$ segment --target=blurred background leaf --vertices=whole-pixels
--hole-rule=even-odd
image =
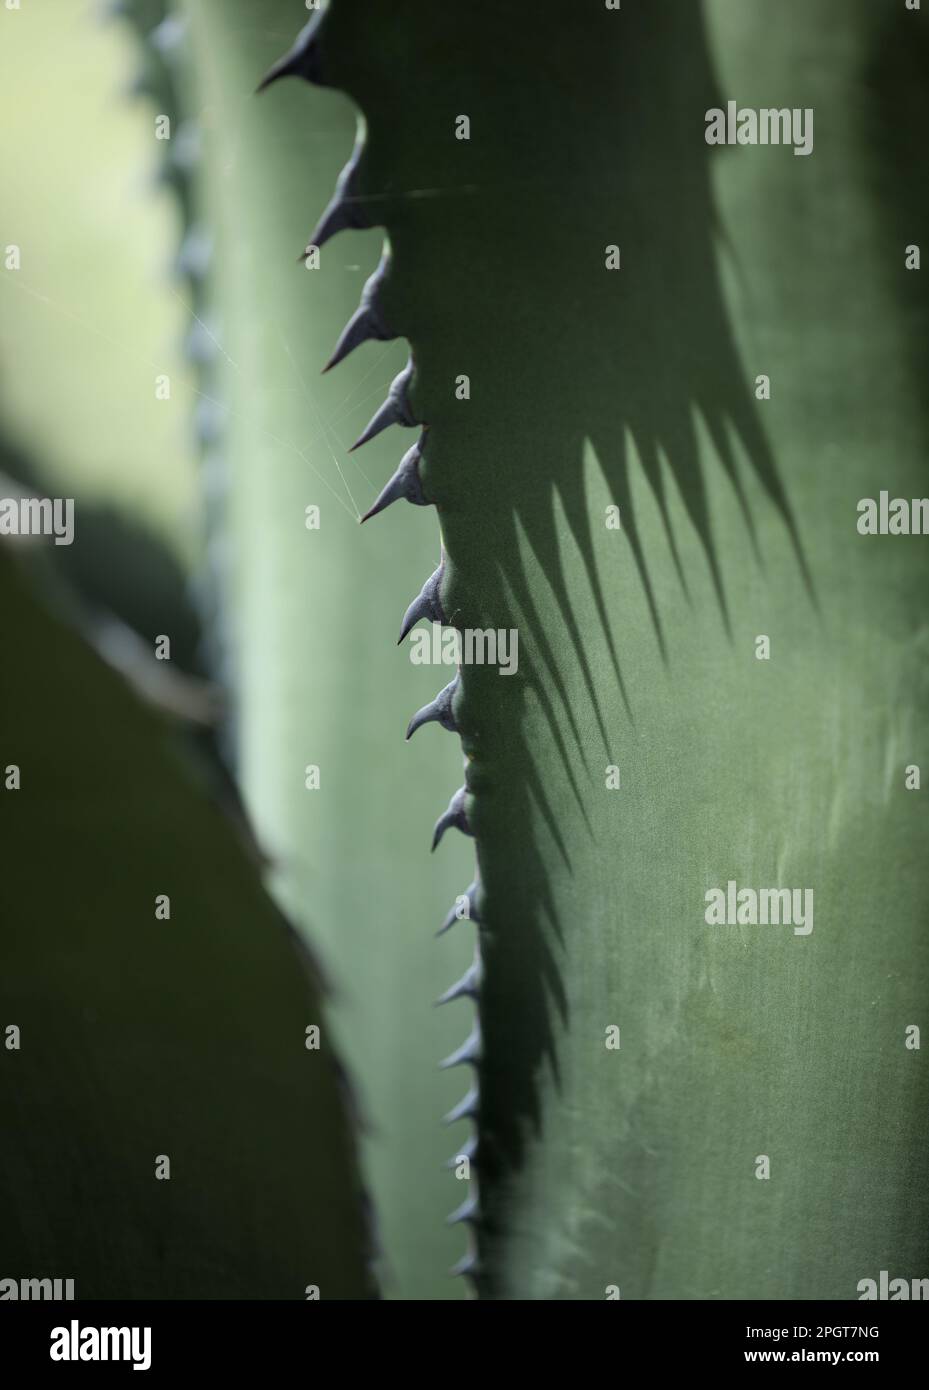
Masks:
[[[323,1018],[318,975],[299,940],[266,897],[253,856],[189,771],[197,769],[177,730],[138,703],[117,675],[36,600],[6,541],[0,554],[5,659],[0,711],[4,861],[0,1081],[5,1140],[0,1151],[0,1262],[5,1276],[74,1279],[76,1299],[162,1298],[305,1299],[312,1284],[322,1299],[370,1297],[367,1216],[351,1131],[351,1106]],[[307,1027],[320,1028],[319,1050],[307,1048]],[[169,919],[155,917],[160,894],[169,898]],[[168,1180],[156,1178],[156,1164],[169,1158]],[[12,765],[18,769],[20,788],[9,788]]]
[[[141,68],[141,56],[128,28],[85,6],[52,3],[3,12],[0,69],[5,135],[0,152],[0,177],[4,190],[0,238],[21,248],[21,270],[0,275],[0,402],[9,437],[26,443],[50,490],[78,497],[84,513],[92,508],[113,523],[105,529],[118,540],[119,525],[145,530],[183,572],[189,571],[198,546],[197,492],[190,420],[196,401],[181,352],[190,317],[173,285],[172,268],[179,241],[180,218],[175,199],[160,180],[153,107],[129,95]],[[170,402],[155,399],[155,377],[169,373],[174,388]],[[105,542],[103,532],[94,538],[98,555]]]

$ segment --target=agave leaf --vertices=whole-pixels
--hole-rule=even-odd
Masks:
[[[388,430],[354,459],[344,457],[406,361],[403,348],[381,337],[360,343],[336,371],[319,376],[383,253],[379,231],[352,230],[321,247],[318,271],[298,259],[356,143],[356,115],[342,94],[296,89],[255,97],[260,78],[287,47],[296,16],[293,4],[209,3],[183,6],[189,18],[196,104],[205,114],[204,160],[210,224],[216,240],[214,292],[223,314],[221,397],[229,407],[229,547],[234,563],[231,603],[236,651],[238,746],[243,792],[272,863],[272,886],[290,915],[319,945],[336,993],[331,1016],[369,1123],[364,1155],[384,1254],[381,1272],[385,1294],[429,1299],[462,1297],[463,1287],[448,1276],[466,1241],[444,1221],[470,1189],[444,1166],[465,1144],[470,1127],[463,1121],[444,1131],[439,1122],[468,1089],[459,1069],[437,1070],[470,1031],[467,1001],[436,1010],[433,1002],[466,970],[474,946],[468,929],[435,943],[434,933],[473,875],[466,846],[448,844],[431,863],[422,854],[461,761],[453,742],[425,729],[408,746],[402,738],[410,716],[449,682],[455,667],[414,665],[394,644],[404,606],[437,561],[437,536],[412,505],[358,527],[417,435]],[[308,527],[307,507],[319,507],[319,527]]]
[[[296,67],[354,97],[367,122],[356,193],[388,229],[393,269],[382,312],[409,340],[417,369],[408,394],[429,435],[420,470],[425,497],[439,508],[446,565],[439,603],[457,628],[519,630],[519,674],[464,665],[455,712],[468,760],[464,817],[475,837],[481,882],[478,1287],[494,1298],[852,1298],[862,1277],[925,1267],[927,1080],[907,1030],[922,1020],[929,977],[924,792],[906,790],[905,768],[927,765],[926,540],[858,534],[859,498],[926,493],[926,413],[917,391],[926,345],[926,294],[903,258],[927,221],[917,131],[925,131],[925,16],[893,4],[670,0],[621,6],[378,6],[335,0]],[[742,105],[815,108],[815,152],[706,145],[705,112],[734,98]],[[706,924],[706,892],[728,885],[812,891],[813,927]]]

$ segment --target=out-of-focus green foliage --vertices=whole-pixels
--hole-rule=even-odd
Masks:
[[[186,572],[194,560],[200,531],[190,425],[197,401],[195,374],[181,353],[192,320],[188,295],[173,273],[182,226],[175,198],[162,181],[153,98],[132,94],[143,65],[129,28],[86,6],[58,2],[0,10],[0,81],[5,135],[0,146],[0,183],[3,189],[0,243],[20,247],[21,269],[0,269],[0,404],[7,434],[26,442],[49,489],[78,498],[86,515],[92,509],[106,519],[109,531],[143,529]],[[156,376],[170,376],[171,399],[156,399]],[[112,566],[125,576],[128,548]]]
[[[117,676],[38,602],[5,548],[0,554],[5,659],[0,701],[0,834],[5,852],[0,987],[0,1097],[5,1139],[0,1147],[0,1263],[5,1277],[73,1278],[75,1298],[275,1298],[350,1298],[369,1297],[368,1237],[344,1089],[337,1071],[315,969],[261,886],[258,867],[223,815],[184,768],[177,733],[137,702]]]

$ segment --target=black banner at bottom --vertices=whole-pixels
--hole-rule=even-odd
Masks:
[[[0,1307],[0,1373],[56,1370],[63,1381],[83,1371],[142,1372],[149,1378],[205,1369],[213,1376],[222,1372],[302,1377],[313,1373],[313,1358],[323,1350],[333,1359],[324,1369],[356,1370],[367,1347],[382,1369],[396,1354],[398,1333],[409,1359],[420,1339],[424,1370],[443,1339],[469,1332],[509,1332],[533,1324],[533,1304],[486,1304],[464,1307],[430,1302],[429,1324],[406,1328],[402,1303],[346,1303],[321,1301],[308,1303],[201,1302],[19,1302]],[[535,1345],[547,1361],[559,1347],[575,1357],[578,1344],[562,1340],[578,1331],[595,1342],[584,1350],[597,1355],[596,1336],[621,1337],[622,1361],[643,1370],[727,1371],[760,1366],[862,1366],[899,1372],[919,1364],[925,1344],[926,1322],[924,1304],[875,1302],[729,1303],[604,1302],[595,1317],[591,1305],[561,1304],[547,1313]],[[520,1361],[531,1361],[531,1340],[520,1339]],[[465,1358],[471,1360],[480,1344],[475,1342]],[[618,1345],[613,1341],[609,1355],[615,1360]]]

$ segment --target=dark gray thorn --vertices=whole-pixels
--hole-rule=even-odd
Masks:
[[[393,502],[402,498],[415,505],[428,505],[422,487],[418,467],[423,447],[423,437],[403,456],[400,464],[371,507],[361,518],[362,523],[378,514]]]
[[[479,1095],[476,1087],[472,1086],[459,1103],[443,1117],[443,1124],[450,1125],[464,1118],[475,1118],[477,1114]]]
[[[365,230],[373,225],[359,199],[358,190],[358,179],[361,157],[364,147],[363,140],[358,140],[350,158],[338,177],[334,193],[309,239],[308,246],[322,247],[330,238],[343,230]]]
[[[318,85],[327,85],[322,75],[319,50],[318,31],[326,12],[318,12],[301,30],[291,50],[275,63],[262,80],[255,92],[260,94],[276,81],[286,76],[298,76],[311,83]]]
[[[441,690],[432,701],[416,712],[410,721],[406,733],[406,739],[409,740],[416,731],[425,724],[437,721],[444,729],[454,733],[458,731],[452,708],[454,696],[459,685],[459,677],[457,673],[452,681]]]
[[[475,1223],[479,1220],[480,1212],[478,1196],[471,1194],[446,1218],[447,1225],[453,1225],[464,1222]]]
[[[340,336],[331,357],[322,370],[324,374],[342,361],[356,347],[364,342],[373,340],[388,341],[399,336],[385,323],[379,302],[380,297],[389,266],[389,256],[385,253],[376,269],[366,282],[362,290],[359,306]]]
[[[353,452],[385,429],[394,424],[412,427],[419,423],[413,416],[409,396],[409,388],[414,370],[412,358],[403,370],[395,377],[389,388],[387,399],[375,414],[361,435],[347,452]]]
[[[479,1272],[478,1258],[475,1252],[469,1251],[450,1269],[450,1274],[454,1277],[465,1275],[473,1277]]]
[[[473,1133],[458,1149],[455,1155],[445,1162],[443,1166],[446,1170],[454,1171],[459,1165],[461,1159],[466,1157],[472,1166],[477,1166],[478,1136]]]
[[[423,618],[429,618],[432,622],[444,623],[444,616],[441,604],[440,590],[444,575],[444,556],[438,567],[426,582],[418,595],[406,610],[402,623],[397,645],[401,643],[416,623]]]
[[[323,368],[321,374],[325,374],[345,359],[355,348],[368,341],[389,341],[399,336],[384,323],[375,307],[362,305],[354,313],[339,338],[332,355]]]
[[[459,998],[466,997],[476,1000],[479,996],[482,979],[482,969],[479,961],[475,960],[462,977],[434,1001],[436,1007],[443,1005]]]
[[[480,1062],[482,1057],[482,1043],[479,1025],[476,1021],[472,1031],[461,1046],[439,1063],[439,1068],[445,1070],[455,1066],[465,1064],[477,1066]]]
[[[448,828],[454,827],[460,830],[463,834],[473,835],[468,822],[465,807],[466,787],[461,787],[453,796],[447,809],[436,823],[432,845],[432,852],[436,849]]]
[[[437,937],[444,934],[459,921],[469,921],[479,922],[480,918],[476,906],[477,883],[473,882],[466,891],[466,895],[469,905],[469,915],[465,917],[459,915],[457,905],[450,910],[436,935]]]

